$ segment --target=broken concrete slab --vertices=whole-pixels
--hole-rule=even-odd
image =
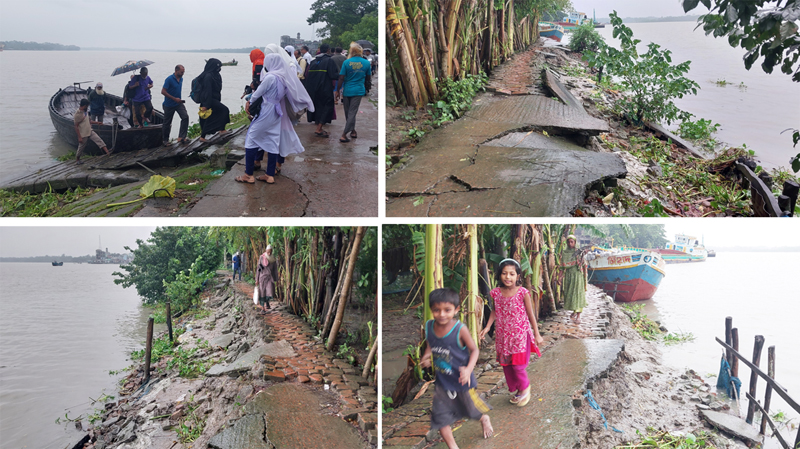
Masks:
[[[217,347],[225,349],[231,344],[234,338],[233,334],[226,334],[211,340],[208,344],[213,348],[217,348]]]
[[[750,445],[760,444],[762,441],[757,429],[742,419],[736,416],[724,413],[717,412],[709,410],[700,410],[700,415],[713,426],[730,434],[744,441]]]
[[[701,159],[705,159],[705,156],[700,153],[690,142],[678,136],[671,132],[662,125],[657,123],[650,122],[646,122],[645,125],[657,134],[664,138],[671,140],[679,146],[683,148],[696,157]]]
[[[581,111],[585,114],[585,110],[582,104],[560,81],[553,72],[546,68],[542,70],[542,79],[544,84],[550,91],[554,95],[567,105]]]
[[[243,417],[235,422],[233,426],[226,428],[208,441],[208,447],[216,449],[239,449],[243,448],[264,449],[273,449],[274,447],[271,443],[265,440],[265,434],[266,426],[264,416],[260,414],[251,414]]]
[[[583,342],[587,353],[587,364],[584,372],[585,378],[585,382],[590,382],[606,375],[615,364],[620,354],[624,349],[624,340],[612,339],[595,340],[584,339],[576,341]]]
[[[244,371],[249,371],[262,355],[268,355],[274,357],[295,357],[296,355],[290,344],[284,341],[279,341],[255,348],[248,352],[239,356],[235,361],[227,365],[223,364],[218,364],[211,367],[204,375],[211,377],[226,375],[235,376]]]
[[[503,98],[494,98],[484,97],[482,102],[475,102],[472,108],[465,116],[484,122],[516,123],[525,126],[534,126],[543,128],[554,134],[578,134],[591,136],[610,131],[607,122],[590,116],[578,109],[563,104],[548,97],[534,95]]]

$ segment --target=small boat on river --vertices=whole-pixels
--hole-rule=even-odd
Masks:
[[[564,35],[564,31],[563,27],[553,23],[549,22],[539,22],[539,36],[547,38],[552,39],[560,43]]]
[[[707,251],[697,238],[693,236],[677,234],[674,242],[667,243],[663,249],[657,249],[667,264],[678,263],[703,262],[707,259],[708,255]]]
[[[589,282],[601,288],[616,301],[625,302],[630,302],[652,298],[665,275],[665,262],[659,253],[651,250],[635,248],[607,248],[593,247],[588,256]]]
[[[63,266],[64,261],[60,262],[54,261],[52,262],[52,266]]]
[[[143,128],[134,128],[130,117],[131,111],[124,105],[121,97],[105,92],[105,110],[103,125],[92,125],[92,128],[113,152],[125,152],[161,146],[162,142],[162,125],[164,117],[162,112],[154,110],[154,121]],[[88,92],[77,84],[60,90],[51,97],[49,104],[49,112],[54,126],[58,134],[70,145],[77,148],[78,142],[73,119],[74,114],[79,107],[81,99],[88,98]],[[90,140],[87,145],[85,150],[88,154],[99,155],[103,152]]]

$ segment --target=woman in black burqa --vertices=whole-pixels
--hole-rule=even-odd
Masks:
[[[225,126],[230,122],[230,117],[229,110],[221,101],[222,79],[220,75],[222,64],[218,59],[212,58],[207,61],[202,76],[203,87],[200,97],[200,118],[199,122],[201,129],[201,141],[206,141],[205,136],[219,132],[223,134],[230,131],[225,130]],[[208,115],[207,110],[212,112]],[[208,116],[203,118],[204,114]]]
[[[328,131],[323,130],[323,125],[328,124],[335,118],[335,105],[332,84],[332,80],[338,80],[339,74],[336,64],[328,53],[330,46],[327,44],[322,44],[320,48],[320,52],[317,57],[310,62],[308,68],[308,74],[304,82],[305,87],[313,102],[315,110],[307,112],[307,118],[309,123],[314,122],[317,126],[315,131],[315,135],[321,137],[329,137]]]

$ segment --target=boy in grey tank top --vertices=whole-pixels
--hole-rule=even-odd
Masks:
[[[460,304],[458,293],[451,289],[442,288],[432,291],[428,299],[434,319],[427,322],[425,327],[427,346],[421,361],[423,367],[435,366],[435,390],[431,413],[431,430],[439,430],[449,449],[458,449],[450,425],[464,417],[481,421],[485,438],[491,437],[493,430],[487,413],[491,408],[478,396],[476,388],[477,384],[473,370],[478,360],[479,350],[465,325],[455,318]]]

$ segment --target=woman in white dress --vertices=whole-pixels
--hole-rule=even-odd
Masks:
[[[237,177],[235,181],[253,184],[258,180],[273,184],[276,172],[276,166],[283,163],[286,156],[303,152],[303,147],[288,116],[287,108],[297,111],[307,108],[313,108],[313,103],[296,76],[296,70],[289,66],[279,54],[265,52],[264,69],[261,74],[261,83],[250,99],[250,105],[261,99],[261,108],[249,127],[245,143],[246,154],[245,159],[246,164],[245,175]],[[266,174],[254,178],[253,166],[256,155],[260,150],[266,152],[268,156]]]

